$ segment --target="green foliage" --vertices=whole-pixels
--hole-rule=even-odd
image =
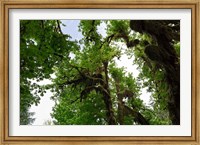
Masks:
[[[20,23],[20,124],[31,124],[34,120],[30,117],[34,114],[28,111],[31,105],[40,103],[40,98],[44,95],[47,90],[51,90],[52,94],[51,98],[56,102],[51,115],[54,119],[53,123],[48,121],[44,124],[67,125],[106,125],[110,124],[114,125],[121,124],[131,125],[136,124],[144,124],[145,121],[149,124],[172,124],[169,116],[168,103],[171,92],[171,86],[166,76],[169,72],[165,69],[166,65],[157,61],[159,53],[165,53],[161,48],[157,46],[159,42],[149,33],[151,28],[137,32],[131,29],[129,20],[81,20],[79,26],[79,31],[83,34],[83,39],[78,42],[70,40],[71,36],[62,33],[60,29],[60,25],[64,25],[60,21],[52,20],[21,20]],[[126,67],[118,67],[117,61],[124,55],[133,61],[132,65],[136,66],[139,73],[138,77],[134,77],[133,72],[127,72]],[[158,54],[154,60],[144,51],[147,46],[152,50],[151,46],[155,46],[159,49]],[[174,39],[170,44],[173,42],[173,48],[176,52],[178,57],[180,56],[180,43],[166,31],[168,39]],[[150,104],[145,104],[141,98],[144,88],[151,94],[151,100]],[[98,30],[102,23],[106,23],[106,35],[104,38]],[[32,82],[35,81],[39,82],[45,79],[52,80],[52,84],[43,86]],[[156,23],[147,20],[149,25],[155,24],[160,26],[160,22]],[[132,46],[131,42],[138,42]],[[155,35],[160,32],[155,31]],[[51,78],[52,73],[55,77]],[[122,43],[125,47],[121,47]],[[156,28],[153,26],[152,29]]]
[[[109,36],[109,34],[118,33],[123,33],[128,34],[130,30],[129,25],[129,21],[127,20],[110,20],[105,22],[107,22],[107,32]]]
[[[52,20],[21,20],[20,23],[20,95],[20,115],[22,120],[27,120],[28,115],[28,108],[33,104],[38,104],[40,99],[41,98],[37,95],[38,93],[43,97],[44,92],[40,86],[35,84],[36,83],[32,84],[30,80],[37,80],[37,82],[41,81],[46,78],[50,80],[50,75],[53,74],[53,67],[59,66],[60,62],[64,60],[68,60],[68,57],[70,50],[77,49],[76,43],[68,41],[69,35],[63,35],[58,29],[58,21]],[[34,96],[30,91],[34,89],[38,89],[37,93],[36,92]],[[22,124],[29,124],[27,122]]]

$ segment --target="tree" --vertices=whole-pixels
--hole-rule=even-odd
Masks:
[[[32,113],[28,113],[30,106],[34,104],[38,104],[40,100],[40,93],[42,97],[45,92],[45,88],[40,86],[35,83],[32,83],[32,80],[36,80],[38,82],[44,79],[50,79],[50,76],[53,72],[53,67],[58,66],[60,62],[67,59],[71,49],[77,46],[75,42],[68,41],[69,37],[68,35],[63,35],[60,29],[60,21],[40,20],[21,20],[20,23],[20,124],[29,124],[34,121],[23,121],[26,120],[31,120]],[[31,92],[35,92],[34,94]]]
[[[25,119],[30,118],[30,115],[23,115],[22,109],[28,114],[29,112],[27,108],[31,105],[39,103],[40,98],[38,94],[43,95],[47,89],[51,90],[53,94],[52,98],[56,103],[51,114],[54,119],[53,124],[60,125],[72,124],[93,125],[99,125],[106,124],[110,125],[139,124],[143,125],[156,124],[180,124],[180,86],[179,37],[180,22],[175,20],[171,21],[166,20],[160,21],[98,20],[81,20],[79,26],[79,31],[83,34],[83,39],[79,41],[72,41],[69,35],[62,33],[61,28],[62,22],[57,20],[39,21],[29,21],[20,21],[20,67],[21,71],[20,90],[20,118]],[[138,65],[139,76],[135,77],[123,67],[118,67],[117,62],[124,55],[133,59],[133,64]],[[146,86],[151,94],[151,106],[146,106],[140,96],[142,91]],[[32,83],[32,80],[42,80],[45,79],[52,79],[52,85],[41,86],[36,83]],[[102,36],[98,29],[102,24],[106,25],[106,36]],[[53,73],[56,78],[50,78]],[[35,90],[35,94],[31,93]]]
[[[173,45],[180,41],[180,22],[175,20],[169,21],[132,21],[134,20],[130,21],[130,25],[131,29],[135,30],[141,33],[149,34],[149,36],[152,40],[151,44],[147,45],[145,48],[145,53],[150,60],[154,61],[156,65],[160,65],[162,70],[163,72],[164,70],[164,79],[166,80],[169,93],[168,92],[168,97],[166,100],[170,118],[173,124],[180,124],[180,70],[179,53],[178,55],[176,49]],[[157,44],[155,45],[151,45],[155,43]]]

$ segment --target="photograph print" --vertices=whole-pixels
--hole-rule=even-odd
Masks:
[[[180,125],[180,20],[20,20],[20,125]]]

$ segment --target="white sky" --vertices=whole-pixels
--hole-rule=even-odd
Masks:
[[[46,92],[42,98],[41,96],[40,104],[37,105],[39,106],[32,105],[30,109],[30,112],[35,112],[35,115],[32,117],[35,118],[33,125],[44,125],[44,122],[48,120],[50,120],[52,121],[50,114],[52,112],[52,108],[55,104],[53,100],[49,99],[52,95],[53,94],[49,91]],[[70,39],[75,40],[79,40],[84,37],[82,35],[79,31],[78,33],[78,27],[80,20],[62,20],[62,22],[67,26],[61,26],[63,33],[69,34],[72,38]],[[135,58],[129,59],[128,59],[127,55],[123,54],[120,58],[120,60],[116,59],[115,60],[118,67],[125,67],[126,72],[131,72],[135,78],[136,77],[137,77],[139,73],[139,72],[136,68],[138,67],[135,65],[133,65],[133,59]],[[150,100],[150,96],[151,94],[146,91],[146,88],[144,88],[141,93],[142,93],[140,97],[144,102],[147,105],[149,105]],[[104,38],[106,35],[106,31],[105,29],[106,25],[107,24],[103,23],[99,26],[98,27],[98,31]],[[50,80],[45,80],[38,83],[41,85],[48,84],[52,83],[51,82]],[[126,46],[122,44],[121,47],[125,47],[126,49]]]
[[[37,105],[39,106],[33,105],[32,105],[29,111],[31,112],[35,112],[35,115],[32,117],[36,119],[35,120],[33,124],[34,125],[43,125],[45,121],[50,120],[52,121],[52,119],[50,115],[51,111],[52,113],[52,108],[55,104],[53,100],[50,99],[51,95],[52,97],[52,92],[49,91],[51,90],[47,90],[43,97],[41,95],[40,97],[41,99],[39,104]],[[43,79],[45,80],[39,82],[35,81],[32,81],[32,83],[37,83],[39,85],[45,85],[53,83],[49,80],[47,79]],[[34,94],[34,91],[33,92]]]

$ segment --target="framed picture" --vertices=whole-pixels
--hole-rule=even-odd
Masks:
[[[185,0],[157,2],[149,1],[99,1],[95,2],[89,1],[58,1],[54,2],[46,0],[29,2],[16,0],[10,1],[2,0],[1,5],[2,19],[1,28],[1,93],[1,144],[51,144],[129,144],[186,144],[199,144],[199,95],[198,90],[199,78],[198,74],[199,34],[199,0],[189,2]]]

